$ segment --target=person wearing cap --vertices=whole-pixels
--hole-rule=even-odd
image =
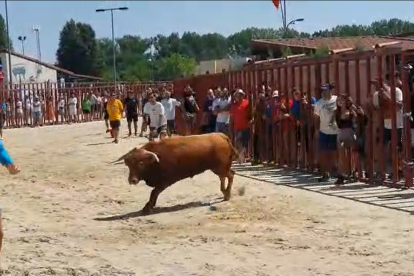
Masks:
[[[250,126],[252,118],[251,113],[249,110],[249,100],[245,99],[245,92],[241,89],[237,89],[234,94],[234,102],[231,106],[230,111],[230,115],[233,122],[234,132],[235,135],[236,147],[239,153],[239,163],[241,164],[245,162],[245,155],[247,151],[250,138]]]
[[[107,104],[107,109],[109,120],[109,124],[112,130],[113,130],[114,138],[114,143],[118,143],[119,141],[119,134],[121,123],[122,115],[124,108],[122,103],[117,97],[117,93],[113,92]]]
[[[337,96],[332,95],[333,85],[326,83],[321,86],[322,98],[318,100],[315,105],[314,112],[315,116],[319,119],[320,123],[319,125],[318,148],[320,167],[322,177],[318,179],[318,182],[330,181],[330,175],[334,170],[336,163],[332,161],[337,159],[337,138],[338,128],[334,118],[337,107]]]

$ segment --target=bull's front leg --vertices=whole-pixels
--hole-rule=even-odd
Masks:
[[[142,210],[142,213],[145,215],[149,215],[154,207],[155,207],[159,194],[164,190],[165,190],[166,187],[155,187],[151,192],[149,201],[146,204]]]

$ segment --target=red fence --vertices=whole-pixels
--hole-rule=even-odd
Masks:
[[[408,84],[408,73],[401,74],[402,78],[404,124],[401,153],[399,155],[396,125],[396,103],[395,99],[396,83],[392,77],[390,81],[392,103],[387,105],[381,101],[380,111],[371,109],[370,95],[376,90],[371,81],[375,77],[381,84],[386,72],[394,72],[396,68],[396,60],[400,59],[402,65],[407,64],[409,56],[413,56],[414,52],[404,51],[396,44],[374,45],[372,50],[362,52],[351,49],[332,51],[328,57],[322,58],[287,58],[277,62],[261,63],[260,67],[252,65],[241,70],[209,75],[202,75],[173,81],[176,96],[182,92],[185,85],[190,85],[197,94],[197,101],[201,107],[205,99],[207,90],[214,87],[226,87],[230,89],[242,88],[256,107],[258,103],[257,96],[259,87],[264,83],[277,90],[287,102],[293,98],[291,91],[294,86],[303,92],[307,92],[307,101],[311,102],[312,97],[319,99],[320,95],[319,89],[322,84],[327,82],[334,83],[336,93],[346,94],[352,97],[356,105],[363,107],[368,116],[367,135],[365,145],[366,159],[357,154],[353,154],[348,161],[356,171],[356,177],[361,181],[373,183],[378,181],[383,184],[388,184],[395,187],[411,187],[413,182],[412,173],[411,139],[410,94]],[[307,133],[307,137],[302,134],[299,142],[293,127],[282,132],[281,128],[277,128],[265,119],[259,118],[255,120],[254,133],[259,140],[256,150],[260,153],[259,162],[269,161],[277,166],[302,169],[313,173],[318,165],[318,151],[316,142],[318,137],[318,123],[313,115],[313,109],[308,105],[302,110],[306,118],[301,118],[299,123],[302,133]],[[391,114],[392,127],[391,144],[392,169],[391,180],[387,179],[385,173],[387,165],[384,159],[383,135],[384,131],[384,113]],[[176,122],[179,133],[184,133],[184,123],[179,115]],[[304,148],[305,143],[309,143],[309,149]],[[309,122],[304,125],[304,119]],[[375,178],[376,173],[380,178]],[[367,178],[362,172],[366,172]]]
[[[5,127],[10,128],[33,125],[34,119],[33,100],[38,96],[42,102],[41,109],[42,109],[41,124],[57,124],[69,122],[69,112],[68,105],[69,99],[73,94],[77,99],[77,114],[74,121],[83,122],[90,119],[82,113],[81,106],[82,100],[90,96],[92,92],[97,96],[102,97],[106,94],[116,91],[122,100],[126,95],[127,91],[133,91],[138,98],[141,98],[141,93],[150,87],[155,91],[165,88],[172,91],[172,82],[150,82],[148,83],[117,83],[116,87],[113,83],[86,83],[76,84],[68,83],[64,84],[56,83],[42,83],[18,84],[0,89],[0,107],[6,116]],[[93,111],[92,119],[102,119],[103,105],[102,100]],[[59,111],[59,102],[63,101],[63,109]]]

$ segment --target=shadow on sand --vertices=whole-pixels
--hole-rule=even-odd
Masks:
[[[252,166],[249,164],[237,165],[232,166],[238,175],[252,179],[285,186],[309,191],[321,194],[350,200],[371,205],[404,212],[414,215],[414,194],[412,189],[405,190],[376,185],[371,185],[359,182],[355,183],[351,183],[335,187],[333,178],[330,182],[318,183],[316,175],[294,170],[288,170],[274,167],[256,166]]]
[[[155,207],[149,215],[153,215],[157,214],[164,213],[176,212],[188,209],[195,208],[210,206],[219,203],[223,201],[223,199],[221,199],[213,202],[209,202],[193,201],[188,203],[182,204],[178,204],[173,206],[161,207]],[[136,211],[127,213],[126,214],[110,216],[108,217],[104,217],[94,218],[94,220],[99,221],[110,221],[125,220],[138,217],[149,216],[144,214],[143,213],[141,209],[140,211]]]

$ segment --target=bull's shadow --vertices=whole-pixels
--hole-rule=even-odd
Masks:
[[[102,217],[94,218],[94,220],[99,221],[108,221],[127,220],[133,218],[141,217],[163,213],[167,213],[180,211],[192,208],[207,207],[223,201],[223,199],[222,199],[211,202],[194,201],[187,203],[183,204],[179,204],[171,206],[163,207],[155,207],[149,215],[145,214],[143,214],[142,210],[138,211],[130,212],[125,214],[106,217]]]

